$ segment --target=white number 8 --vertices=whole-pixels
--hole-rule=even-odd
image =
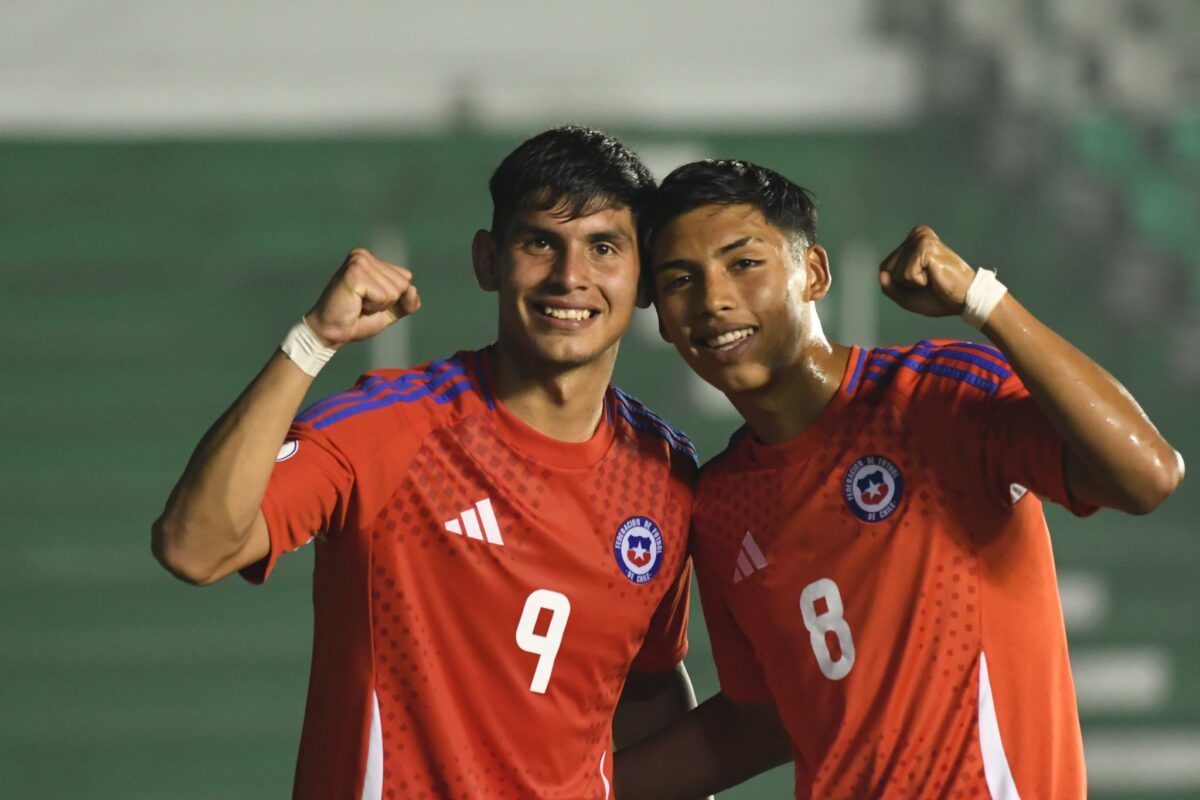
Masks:
[[[831,680],[841,680],[851,671],[855,660],[855,650],[849,626],[843,616],[843,604],[836,582],[824,577],[806,586],[801,593],[799,603],[805,625],[809,631],[811,644],[819,667],[824,675]],[[833,659],[826,638],[828,631],[836,635],[841,654],[837,661]],[[816,601],[824,598],[827,609],[822,613],[817,612]]]
[[[523,651],[540,656],[530,686],[530,692],[545,694],[548,685],[570,612],[570,602],[564,594],[545,589],[540,589],[533,592],[527,599],[516,629],[516,642]],[[535,634],[535,628],[542,610],[550,610],[551,617],[545,634]]]

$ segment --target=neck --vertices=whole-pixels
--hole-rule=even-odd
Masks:
[[[593,361],[582,365],[550,366],[525,358],[498,343],[493,350],[493,370],[496,394],[507,410],[523,422],[546,436],[566,442],[581,442],[589,440],[595,432],[603,413],[605,393],[610,382],[617,348]]]
[[[809,428],[834,397],[841,383],[851,351],[850,346],[828,342],[818,325],[801,345],[793,358],[776,368],[765,386],[751,391],[727,395],[758,439],[767,444],[777,444],[787,441]]]

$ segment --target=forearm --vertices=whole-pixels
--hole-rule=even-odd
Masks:
[[[734,703],[718,693],[667,729],[632,747],[618,751],[614,764],[615,795],[622,800],[693,800],[733,786],[792,759],[790,743],[773,707],[769,705],[743,705]]]
[[[695,694],[688,674],[684,665],[680,663],[674,669],[661,673],[644,673],[635,671],[630,674],[615,713],[613,725],[614,748],[619,749],[632,745],[649,737],[683,716],[697,705]]]
[[[983,331],[1002,351],[1037,403],[1064,440],[1074,458],[1068,458],[1068,483],[1077,499],[1134,513],[1145,513],[1157,505],[1176,488],[1184,473],[1181,457],[1160,434],[1128,391],[1110,373],[1039,321],[1010,295],[1005,295],[989,316]]]
[[[281,352],[277,351],[250,385],[201,440],[153,529],[153,551],[161,563],[180,578],[195,583],[207,583],[244,564],[228,565],[228,561],[245,550],[280,447],[312,380]],[[255,560],[266,553],[245,553],[243,560]]]

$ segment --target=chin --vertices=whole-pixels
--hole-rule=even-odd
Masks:
[[[560,341],[554,342],[531,342],[529,349],[533,355],[545,364],[568,368],[585,366],[602,360],[613,348],[577,341]]]
[[[712,369],[696,370],[700,377],[719,391],[727,395],[740,394],[757,391],[765,387],[769,381],[759,370],[736,365],[722,369]]]

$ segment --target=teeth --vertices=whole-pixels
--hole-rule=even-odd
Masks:
[[[717,348],[722,347],[750,336],[753,332],[753,328],[744,328],[733,331],[730,331],[713,338],[706,340],[706,346],[713,348]]]
[[[577,321],[587,319],[592,315],[591,311],[584,309],[565,309],[546,306],[541,309],[543,313],[553,318],[564,320],[573,320]]]

